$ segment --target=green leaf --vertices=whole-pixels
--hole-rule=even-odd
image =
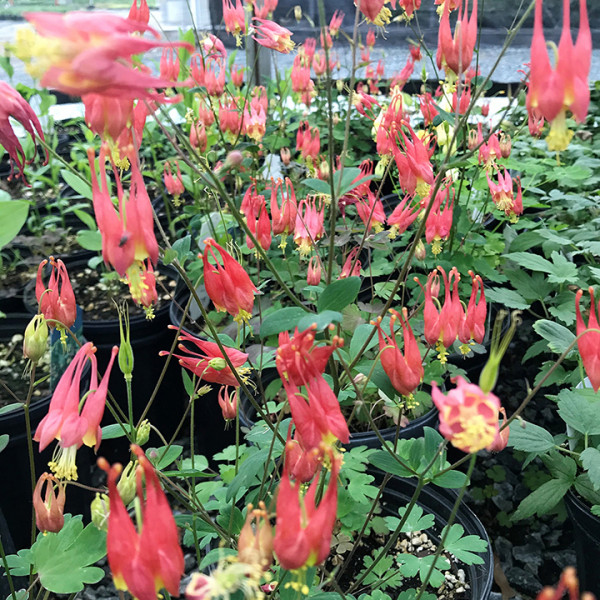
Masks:
[[[102,440],[107,440],[120,438],[125,436],[127,431],[130,431],[130,425],[125,423],[121,426],[120,424],[116,423],[117,424],[112,424],[102,427]]]
[[[595,394],[593,390],[589,389],[570,390],[566,389],[560,392],[558,396],[558,413],[565,422],[579,432],[583,434],[593,435],[600,434],[600,395]]]
[[[444,548],[459,560],[468,565],[479,565],[484,563],[483,558],[474,553],[481,553],[486,551],[488,546],[488,542],[475,535],[464,535],[464,527],[456,522],[451,526],[444,543]],[[442,538],[447,528],[446,525],[442,533]]]
[[[434,516],[430,514],[424,514],[423,508],[417,504],[414,506],[409,515],[401,530],[404,533],[409,533],[417,531],[423,531],[432,527],[435,522]],[[400,522],[400,519],[393,517],[386,517],[385,521],[391,531],[396,530]],[[400,517],[403,517],[408,507],[400,507],[398,511]]]
[[[227,557],[237,555],[237,550],[230,548],[215,548],[210,550],[202,560],[198,568],[201,572],[207,567],[212,564],[214,564]]]
[[[311,313],[301,318],[297,325],[299,330],[302,331],[314,324],[316,324],[316,331],[321,331],[328,327],[332,323],[341,323],[343,319],[343,315],[339,312],[327,310],[316,315]]]
[[[370,485],[373,480],[374,482],[374,477],[365,473],[354,473],[348,484],[348,491],[354,501],[360,504],[367,504],[369,500],[375,498],[378,493],[378,489],[374,486]]]
[[[29,208],[29,203],[22,200],[10,200],[0,199],[0,248],[4,247],[16,237],[25,223],[27,219]]]
[[[358,354],[368,337],[374,329],[374,326],[366,323],[357,326],[351,338],[349,351],[351,360],[358,356]],[[378,343],[377,336],[373,335],[366,349],[367,350],[374,346]]]
[[[401,465],[385,450],[379,450],[370,455],[369,460],[370,464],[383,471],[401,477],[409,477],[413,476],[413,473]]]
[[[163,264],[167,265],[172,263],[177,257],[177,251],[176,251],[172,248],[167,248],[164,252],[162,259]]]
[[[0,415],[11,412],[11,411],[24,408],[23,407],[23,403],[17,402],[13,403],[11,403],[0,408]]]
[[[530,307],[530,303],[521,296],[517,291],[504,288],[488,288],[485,293],[487,298],[493,302],[511,309],[525,310]]]
[[[51,592],[58,594],[72,594],[83,590],[85,583],[96,583],[104,577],[103,569],[91,566],[106,555],[106,534],[98,529],[91,523],[84,528],[80,516],[67,519],[63,528],[59,533],[49,533],[39,536],[31,549],[34,568],[40,578],[41,585]]]
[[[600,490],[600,451],[596,448],[589,447],[582,452],[580,456],[583,466],[589,473],[590,480],[595,490]]]
[[[264,448],[257,451],[243,462],[241,467],[238,473],[231,482],[227,490],[226,499],[229,503],[240,489],[249,487],[255,480],[259,480],[259,473],[262,474],[267,466],[266,462],[269,455],[269,448]]]
[[[302,182],[305,186],[319,194],[326,195],[331,195],[331,188],[329,182],[324,181],[319,179],[306,179]]]
[[[553,479],[543,484],[523,500],[513,515],[511,520],[516,521],[528,518],[535,514],[540,515],[545,514],[555,507],[571,487],[571,483],[562,479]]]
[[[4,434],[0,435],[0,452],[6,448],[8,444],[9,440],[9,435],[7,434]]]
[[[512,252],[504,256],[506,258],[515,262],[521,266],[528,269],[545,273],[551,273],[554,265],[549,261],[533,253],[521,252]]]
[[[297,326],[301,318],[306,314],[305,310],[299,307],[284,307],[266,316],[263,320],[260,327],[260,334],[261,338],[265,338],[277,334],[281,332],[290,330]]]
[[[318,300],[318,311],[321,313],[327,310],[336,311],[340,311],[353,302],[356,298],[360,289],[361,281],[359,277],[348,277],[348,278],[336,280],[327,286],[323,291]]]
[[[82,230],[77,233],[76,239],[79,245],[83,248],[90,251],[102,251],[102,238],[101,234],[99,230]]]
[[[182,446],[174,444],[168,447],[164,446],[159,448],[148,448],[146,451],[146,455],[157,470],[163,469],[173,463],[181,454],[183,450]]]
[[[549,282],[558,284],[565,283],[577,283],[578,277],[577,266],[572,262],[568,260],[561,254],[555,251],[551,255],[553,265],[547,279]]]
[[[554,352],[561,354],[572,344],[575,339],[575,335],[568,329],[562,325],[546,319],[542,319],[535,322],[533,327],[536,332],[548,342],[548,347]],[[570,357],[575,351],[574,347],[566,357]]]
[[[541,427],[532,423],[523,421],[519,422],[516,420],[510,424],[510,432],[508,445],[519,451],[542,453],[554,448],[554,441],[552,435],[547,431]]]
[[[74,174],[70,170],[62,169],[60,173],[66,183],[75,191],[80,195],[89,200],[93,200],[93,197],[91,185],[86,181],[80,177]]]
[[[542,457],[542,460],[554,478],[566,481],[571,484],[575,482],[575,480],[577,469],[577,465],[574,459],[568,456],[563,455],[557,451],[552,451],[552,452]]]
[[[96,222],[93,216],[87,212],[83,210],[79,209],[74,209],[73,211],[78,218],[91,230],[96,230],[97,228]]]
[[[453,471],[451,470],[439,475],[434,476],[432,480],[434,483],[440,487],[452,489],[457,489],[468,483],[466,474],[459,471]]]

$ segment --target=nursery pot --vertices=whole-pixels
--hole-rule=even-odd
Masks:
[[[598,567],[598,558],[600,554],[600,519],[591,513],[590,508],[570,491],[565,496],[565,504],[574,529],[574,538],[577,561],[577,574],[579,579],[581,591],[593,592],[597,598],[600,593],[600,571]]]
[[[461,524],[465,531],[465,535],[476,535],[487,542],[487,550],[483,553],[479,553],[484,562],[479,565],[464,565],[466,579],[470,586],[468,594],[471,600],[488,600],[493,583],[493,568],[494,564],[491,544],[485,528],[479,519],[463,502],[459,507],[453,523]],[[456,492],[433,485],[429,485],[422,490],[416,503],[427,513],[432,514],[435,519],[435,526],[426,531],[436,545],[441,540],[441,530],[447,523],[457,497]],[[393,476],[387,483],[382,496],[383,514],[397,516],[399,507],[407,506],[417,486],[416,479],[401,478]],[[375,469],[368,472],[375,477],[376,484],[380,484],[383,480],[385,474],[381,471]]]
[[[175,335],[169,328],[169,301],[164,301],[155,309],[153,320],[147,320],[141,308],[130,306],[130,339],[134,357],[134,364],[132,384],[132,403],[134,423],[140,418],[161,375],[166,359],[158,355],[160,351],[169,350]],[[184,413],[183,399],[183,384],[179,365],[176,360],[171,360],[156,396],[146,417],[152,425],[156,426],[167,440],[173,435]],[[99,373],[103,374],[109,362],[113,346],[120,344],[120,328],[118,318],[112,317],[105,320],[92,320],[83,313],[83,335],[96,346]],[[127,386],[116,360],[111,372],[108,389],[121,409],[128,413]],[[129,462],[129,443],[125,437],[103,441],[99,453],[110,461]],[[78,271],[87,268],[87,261],[71,263],[68,270],[72,282]],[[172,280],[176,275],[170,267],[158,267],[157,272],[165,274]],[[115,419],[107,408],[101,426],[115,423]],[[164,445],[154,431],[151,435],[151,444]],[[30,294],[26,294],[26,304],[31,309]],[[123,285],[123,296],[128,296],[128,289]]]
[[[0,510],[4,515],[15,547],[19,549],[30,546],[32,499],[32,494],[25,414],[23,407],[16,407],[0,414],[0,435],[8,434],[9,438],[7,447],[0,453],[0,470],[4,483],[0,497]],[[0,341],[6,341],[18,333],[23,333],[31,318],[29,314],[11,314],[0,322]],[[84,513],[92,499],[89,493],[75,486],[68,486],[66,497],[65,512]],[[29,409],[32,436],[40,422],[47,415],[52,393],[31,402]],[[36,480],[45,471],[49,471],[48,463],[57,444],[53,441],[43,452],[39,453],[39,444],[33,441],[33,450]],[[79,481],[89,485],[90,481],[91,450],[85,446],[77,451],[77,462]],[[89,383],[90,366],[88,362],[83,374],[81,389],[86,390]]]

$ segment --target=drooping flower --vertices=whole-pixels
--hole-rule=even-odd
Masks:
[[[284,380],[284,387],[292,415],[292,419],[303,441],[307,450],[318,448],[323,444],[329,448],[338,440],[344,443],[349,443],[349,430],[345,419],[341,411],[338,399],[324,377],[320,374],[304,382],[306,394],[301,393],[297,386]]]
[[[415,198],[409,194],[404,197],[394,209],[392,213],[387,219],[388,225],[391,226],[389,234],[390,239],[395,239],[400,234],[404,233],[419,215],[420,211],[420,207],[419,203],[414,206],[410,204]]]
[[[138,523],[138,530],[131,520],[118,491],[116,481],[122,470],[120,463],[110,467],[105,459],[99,459],[98,464],[108,475],[110,511],[108,519],[107,544],[108,560],[116,589],[123,591],[128,591],[139,600],[156,600],[159,591],[164,588],[173,596],[179,596],[179,585],[184,569],[184,556],[178,541],[178,531],[167,499],[161,487],[156,471],[139,446],[132,445],[132,450],[138,458],[137,476],[138,482],[137,494],[141,508],[142,523]],[[142,475],[145,482],[145,497],[142,490]]]
[[[271,184],[271,197],[270,204],[273,234],[282,236],[280,247],[284,248],[287,236],[293,233],[296,225],[297,207],[297,202],[294,188],[290,179],[285,177],[285,189],[282,181],[279,179]],[[281,196],[281,205],[278,200],[280,194]]]
[[[253,20],[256,32],[260,37],[252,37],[256,42],[264,47],[272,49],[284,54],[288,54],[294,47],[294,42],[291,40],[292,32],[285,28],[270,20],[257,18],[255,17]]]
[[[342,267],[340,274],[339,279],[342,279],[350,277],[359,277],[362,267],[362,263],[357,257],[361,247],[356,247],[350,251]]]
[[[151,100],[157,97],[156,88],[170,87],[172,83],[133,68],[131,57],[154,48],[172,46],[184,47],[193,53],[193,47],[185,42],[167,42],[147,39],[135,34],[140,31],[150,32],[157,38],[159,33],[143,23],[109,14],[91,16],[86,12],[72,12],[64,14],[45,12],[37,12],[24,15],[36,31],[26,28],[18,30],[14,49],[15,55],[26,63],[26,68],[32,77],[41,79],[42,86],[58,90],[71,95],[82,95],[88,93],[100,93],[108,95]]]
[[[102,435],[100,425],[104,411],[109,379],[113,363],[118,351],[118,347],[113,347],[110,360],[100,384],[98,384],[97,362],[95,355],[95,348],[91,342],[87,342],[79,350],[60,379],[50,402],[48,413],[38,425],[33,439],[39,443],[40,451],[44,450],[54,438],[59,440],[59,447],[49,465],[59,478],[68,480],[77,479],[77,469],[75,464],[76,452],[83,444],[98,449]],[[81,379],[88,359],[91,363],[91,371],[89,391],[85,396],[85,401],[80,409],[80,399],[84,396],[81,387]]]
[[[96,173],[94,150],[89,148],[88,155],[92,176],[93,205],[97,223],[102,236],[102,250],[105,263],[111,264],[120,275],[127,277],[132,297],[137,302],[148,308],[148,314],[151,318],[151,307],[147,300],[156,296],[156,291],[147,287],[154,282],[154,275],[144,262],[147,258],[155,265],[158,259],[158,245],[154,232],[154,223],[152,207],[137,160],[132,163],[130,190],[128,196],[124,194],[119,177],[115,171],[119,204],[119,211],[115,210],[108,188],[103,150],[100,151],[100,181]]]
[[[572,113],[577,122],[582,122],[587,115],[590,98],[588,79],[591,62],[592,42],[588,18],[586,0],[579,0],[580,16],[578,37],[574,45],[570,28],[570,0],[563,0],[563,27],[558,47],[555,51],[556,58],[554,67],[552,67],[543,30],[543,0],[536,0],[534,30],[531,49],[531,64],[528,84],[527,107],[531,119],[545,119],[551,123],[551,130],[546,140],[550,151],[565,151],[574,133],[567,128],[566,119],[567,110]]]
[[[325,207],[322,201],[317,208],[317,199],[314,195],[313,197],[301,200],[298,206],[295,228],[294,229],[294,241],[297,245],[301,255],[308,255],[315,244],[325,233],[324,226],[324,213]]]
[[[291,477],[297,481],[304,483],[312,480],[322,462],[323,456],[322,448],[313,448],[307,451],[298,430],[296,428],[292,439],[288,431],[288,439],[285,448],[285,460]]]
[[[492,181],[488,172],[486,175],[493,202],[499,210],[503,210],[513,224],[518,221],[518,216],[522,214],[523,210],[522,197],[522,191],[520,179],[517,179],[517,196],[514,195],[513,182],[512,177],[506,168],[503,176],[498,168],[498,182],[497,184]]]
[[[170,161],[165,161],[163,177],[167,192],[173,196],[175,204],[177,204],[181,195],[183,194],[185,190],[178,161],[174,161],[176,170],[174,173]]]
[[[250,321],[254,304],[254,295],[258,291],[245,270],[227,251],[210,237],[205,242],[205,250],[202,255],[204,270],[204,280],[206,291],[217,310],[227,312],[234,317],[235,322]],[[220,254],[220,261],[216,257],[214,249]],[[214,263],[209,262],[209,255],[214,259]]]
[[[180,64],[178,52],[171,46],[163,49],[160,62],[160,75],[162,79],[170,81],[174,83],[178,81],[180,69]]]
[[[388,0],[360,0],[360,10],[367,20],[377,26],[383,26],[390,22],[391,16],[391,10],[385,6]],[[356,0],[353,4],[357,5]]]
[[[258,509],[254,509],[252,504],[248,504],[246,519],[238,538],[238,562],[257,567],[264,571],[268,570],[273,560],[273,534],[265,504],[261,501]],[[255,528],[252,527],[252,521],[255,521]]]
[[[342,344],[343,340],[334,335],[330,345],[314,346],[316,324],[300,332],[296,327],[292,338],[287,330],[279,333],[278,346],[276,357],[276,366],[282,381],[288,381],[297,386],[305,385],[307,381],[324,373],[326,365],[333,351]]]
[[[23,173],[24,166],[31,163],[33,159],[27,160],[22,146],[14,132],[9,119],[14,119],[20,123],[35,142],[36,133],[41,140],[45,141],[44,135],[38,119],[34,111],[24,98],[13,88],[5,82],[0,82],[0,143],[8,153],[11,164],[11,169],[9,180],[13,178],[15,166],[20,170],[16,176],[21,177],[24,183],[28,185]],[[48,155],[46,151],[45,165],[48,160]]]
[[[337,478],[341,465],[341,457],[336,457],[331,452],[331,472],[327,488],[318,507],[316,505],[316,495],[321,477],[314,480],[303,499],[299,499],[301,483],[291,484],[289,468],[286,462],[278,493],[276,513],[277,513],[276,530],[274,542],[274,551],[282,567],[289,570],[298,569],[305,566],[314,566],[322,563],[329,554],[333,527],[335,523],[337,506]]]
[[[313,255],[310,259],[308,264],[307,271],[307,284],[314,286],[318,285],[321,281],[322,271],[321,262],[318,255]]]
[[[499,418],[500,400],[492,393],[484,393],[478,385],[466,382],[461,376],[452,379],[458,386],[454,389],[449,391],[446,397],[439,389],[436,383],[432,381],[432,399],[439,411],[440,425],[439,432],[457,448],[467,453],[474,453],[484,448],[491,448],[499,432]]]
[[[591,286],[589,290],[591,301],[590,313],[587,327],[583,319],[580,308],[580,300],[583,294],[583,290],[578,290],[576,297],[577,335],[580,336],[577,343],[580,355],[587,375],[593,388],[597,392],[600,387],[600,332],[590,330],[600,330],[600,324],[598,323],[597,310],[594,294],[594,290]]]
[[[36,522],[37,527],[42,533],[51,532],[58,533],[62,528],[64,524],[64,516],[63,514],[66,497],[65,490],[65,485],[49,473],[43,473],[38,480],[33,493],[33,504],[35,512]],[[45,483],[46,487],[45,498],[42,500],[42,491]],[[57,488],[57,493],[53,492],[55,483]]]
[[[222,0],[223,15],[226,31],[239,39],[240,36],[246,33],[246,28],[244,7],[241,0],[235,0],[235,5],[233,0]]]
[[[48,327],[71,328],[75,322],[77,310],[75,297],[65,264],[60,259],[56,260],[51,255],[50,262],[52,269],[47,287],[43,282],[41,273],[49,260],[43,260],[38,267],[36,283],[36,297],[40,306],[40,312],[48,322]]]
[[[434,180],[433,167],[430,161],[434,148],[429,146],[430,138],[421,139],[411,127],[407,125],[411,137],[410,141],[403,129],[399,129],[401,140],[398,146],[393,148],[394,157],[399,171],[400,186],[408,194],[418,193],[422,197],[427,196]]]
[[[450,71],[456,75],[460,75],[469,68],[472,58],[477,38],[477,0],[472,0],[471,15],[468,14],[469,6],[469,0],[462,0],[462,11],[457,20],[453,38],[450,26],[450,2],[445,2],[439,28],[437,53],[436,58],[438,68]]]
[[[421,354],[416,340],[407,318],[407,311],[404,307],[401,315],[391,308],[390,327],[390,335],[385,334],[381,326],[381,317],[374,323],[378,329],[380,354],[382,367],[390,379],[395,390],[404,396],[410,396],[422,381],[424,373]],[[396,320],[399,320],[402,330],[404,346],[402,354],[396,340],[395,326]]]
[[[219,390],[217,399],[222,412],[223,417],[225,421],[235,420],[237,415],[237,410],[238,404],[237,402],[238,392],[237,388],[231,393],[227,385],[222,385]]]
[[[150,14],[149,7],[146,0],[141,0],[138,7],[137,0],[133,0],[130,10],[128,14],[128,20],[135,21],[147,26],[149,22]]]
[[[413,17],[414,11],[419,9],[421,5],[421,0],[399,0],[399,5],[404,9],[407,21]]]
[[[487,313],[487,306],[483,282],[480,276],[469,271],[472,281],[472,289],[465,317],[459,326],[458,337],[463,344],[467,344],[472,338],[477,344],[482,344],[485,334],[485,328]],[[479,292],[479,300],[476,299]]]
[[[371,190],[368,190],[366,200],[359,199],[356,203],[356,207],[358,215],[364,224],[368,233],[372,228],[377,233],[384,229],[386,221],[386,217],[382,202]]]
[[[338,33],[343,21],[344,17],[344,13],[338,10],[336,10],[333,15],[330,22],[329,27],[329,31],[332,36],[337,36]]]
[[[184,355],[174,354],[179,360],[180,365],[194,373],[198,377],[207,382],[236,387],[240,385],[224,357],[217,343],[198,338],[183,330],[179,333],[179,350],[188,354]],[[248,359],[248,355],[234,348],[224,347],[227,356],[239,375],[244,379],[249,369],[241,368]],[[161,351],[160,356],[169,356],[169,351]],[[193,345],[199,352],[189,348]]]
[[[443,241],[449,237],[451,230],[453,221],[454,201],[454,189],[449,185],[440,188],[436,194],[433,204],[426,221],[426,240],[428,244],[432,244],[432,253],[437,256],[441,251]],[[425,202],[429,201],[428,197]]]

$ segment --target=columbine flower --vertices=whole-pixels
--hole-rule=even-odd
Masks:
[[[174,354],[179,360],[180,365],[191,371],[201,379],[208,382],[238,387],[239,383],[225,359],[217,343],[198,338],[182,330],[179,336],[179,341],[184,343],[179,345],[179,349],[187,353],[185,356]],[[234,348],[223,347],[231,363],[241,377],[245,379],[248,368],[240,368],[248,360],[248,355]],[[200,352],[191,351],[185,343],[193,344]],[[170,352],[162,351],[160,356],[167,356]]]
[[[253,19],[255,26],[256,33],[262,37],[252,37],[256,42],[263,46],[277,51],[282,53],[287,54],[294,48],[294,42],[290,40],[293,33],[289,30],[280,26],[271,20],[256,18]]]
[[[42,532],[51,532],[58,533],[62,528],[64,524],[64,517],[63,513],[66,496],[65,493],[65,485],[49,473],[43,473],[38,480],[33,493],[33,504],[35,512],[37,528]],[[42,490],[45,483],[46,489],[45,498],[42,500]],[[57,488],[57,493],[54,492],[54,483]]]
[[[36,297],[40,306],[40,312],[48,322],[49,328],[67,329],[73,326],[76,318],[76,301],[66,267],[61,259],[56,260],[51,255],[50,262],[52,269],[47,287],[42,281],[42,272],[49,260],[44,260],[39,264],[36,282]]]
[[[100,93],[112,96],[127,96],[131,98],[153,99],[157,97],[156,88],[170,87],[172,83],[133,68],[131,57],[156,47],[177,46],[185,47],[192,53],[194,47],[184,42],[173,43],[146,39],[134,34],[139,31],[149,31],[158,38],[157,32],[143,23],[108,14],[91,16],[86,12],[72,12],[65,14],[36,12],[23,15],[35,29],[25,28],[18,30],[14,51],[15,55],[26,63],[26,69],[33,78],[41,78],[42,86],[58,90],[71,95],[80,95],[88,93]]]
[[[298,206],[297,215],[294,233],[294,242],[297,244],[299,252],[302,256],[308,255],[315,244],[325,233],[324,226],[324,204],[322,201],[317,209],[317,197],[303,199]]]
[[[222,412],[223,417],[226,422],[236,419],[238,407],[237,396],[238,398],[238,390],[234,389],[233,393],[230,393],[228,386],[225,385],[220,387],[217,399]]]
[[[331,472],[327,488],[318,507],[316,505],[316,494],[319,486],[320,478],[315,479],[302,500],[299,496],[301,483],[291,484],[289,468],[286,464],[279,488],[276,511],[277,515],[274,549],[279,562],[284,569],[292,570],[307,566],[314,566],[323,562],[329,554],[333,527],[335,523],[337,504],[337,478],[341,465],[341,456],[336,457],[331,453]]]
[[[593,288],[590,286],[589,291],[591,299],[591,305],[589,318],[587,326],[586,326],[581,313],[580,306],[580,300],[583,294],[583,290],[578,290],[576,297],[577,335],[580,336],[577,343],[584,368],[592,386],[596,392],[600,389],[600,332],[587,330],[596,330],[600,329],[597,316],[597,312]]]
[[[463,344],[467,344],[472,339],[479,344],[482,344],[485,334],[485,326],[487,314],[487,306],[483,282],[480,276],[475,274],[471,271],[469,271],[472,281],[472,290],[467,309],[466,315],[459,328],[458,335],[459,339]],[[478,291],[479,291],[479,301],[476,300]]]
[[[235,4],[230,0],[223,0],[222,4],[223,8],[223,19],[225,23],[225,27],[227,32],[235,36],[238,46],[241,42],[241,35],[246,34],[246,28],[244,8],[241,0],[235,0]]]
[[[206,291],[218,311],[224,311],[233,316],[235,321],[239,323],[243,321],[248,322],[252,314],[254,303],[254,295],[258,291],[243,268],[230,254],[211,238],[207,238],[205,242],[205,250],[202,256],[204,268],[204,282]],[[217,259],[213,247],[219,253],[222,263]],[[209,255],[215,260],[214,264],[209,261]]]
[[[470,18],[468,12],[469,0],[463,0],[462,12],[457,20],[453,38],[449,20],[450,2],[445,2],[439,29],[437,55],[436,57],[438,68],[452,71],[455,75],[459,75],[467,70],[471,62],[477,37],[477,0],[473,0]]]
[[[517,195],[515,198],[513,187],[513,179],[506,168],[503,176],[498,168],[498,183],[496,184],[492,181],[488,172],[486,175],[492,199],[497,208],[505,213],[513,223],[518,222],[518,216],[522,214],[523,210],[522,197],[522,191],[520,179],[517,178]]]
[[[173,596],[179,596],[179,585],[184,569],[184,556],[178,541],[178,531],[167,499],[162,489],[155,470],[139,446],[132,445],[132,450],[137,456],[139,462],[138,471],[138,497],[143,523],[138,523],[138,530],[131,520],[118,491],[116,481],[123,468],[119,463],[110,467],[105,459],[99,459],[98,464],[108,475],[110,510],[107,535],[107,555],[115,586],[118,590],[128,591],[139,600],[156,600],[158,592],[164,588]],[[143,474],[145,481],[145,498],[142,492],[141,479]]]
[[[258,567],[264,571],[268,570],[273,560],[273,534],[265,504],[261,501],[258,509],[254,509],[252,504],[248,504],[246,519],[238,538],[238,562],[253,566]],[[252,520],[255,524],[255,528],[252,527]]]
[[[109,194],[104,159],[104,151],[100,150],[100,182],[96,174],[94,150],[89,148],[88,155],[92,176],[93,205],[97,223],[102,236],[102,251],[105,264],[111,264],[120,275],[127,277],[132,297],[137,302],[148,308],[156,301],[155,278],[152,270],[144,262],[147,258],[155,265],[158,258],[158,246],[154,232],[154,223],[152,207],[137,161],[132,163],[131,182],[128,197],[124,193],[118,176],[115,172],[119,202],[119,211],[117,212]]]
[[[8,153],[11,163],[11,169],[9,180],[13,177],[15,166],[20,169],[16,176],[22,178],[24,183],[28,185],[24,177],[23,170],[25,164],[30,164],[33,159],[27,161],[22,147],[12,128],[9,118],[12,118],[19,122],[35,141],[36,134],[41,140],[45,141],[44,135],[38,119],[32,108],[18,92],[5,82],[0,82],[0,143]],[[44,164],[46,164],[49,156],[46,152],[46,159]]]
[[[105,406],[109,378],[113,363],[118,351],[117,346],[113,347],[110,360],[100,384],[98,384],[97,362],[95,355],[96,349],[91,342],[87,342],[79,350],[60,379],[51,399],[48,413],[38,425],[33,439],[38,442],[40,451],[44,450],[54,438],[59,440],[58,450],[49,465],[59,478],[68,480],[77,479],[77,470],[75,462],[76,452],[83,444],[98,449],[102,435],[100,426]],[[80,399],[83,395],[80,389],[82,374],[89,358],[91,362],[91,374],[89,390],[85,396],[85,400],[80,410]]]
[[[500,400],[492,393],[484,393],[479,386],[467,382],[461,376],[452,379],[458,384],[456,388],[452,390],[445,396],[439,389],[436,383],[432,381],[432,399],[439,411],[440,425],[440,433],[457,448],[468,453],[474,453],[484,448],[490,448],[494,443],[499,431],[499,418]]]
[[[174,161],[176,172],[173,172],[170,162],[166,161],[164,165],[164,171],[163,176],[165,185],[167,192],[173,196],[173,200],[176,206],[178,204],[180,196],[184,193],[185,189],[182,179],[181,172],[178,161]]]
[[[384,6],[389,0],[360,0],[360,10],[367,20],[378,26],[384,26],[391,21],[391,13],[390,9]],[[353,4],[357,5],[356,0]]]
[[[546,140],[549,149],[557,152],[566,150],[574,133],[567,128],[566,119],[567,110],[571,111],[578,122],[582,122],[587,114],[590,97],[588,79],[591,61],[592,44],[588,18],[586,0],[580,0],[580,20],[577,41],[573,44],[570,28],[570,0],[563,0],[563,27],[558,49],[554,45],[555,53],[555,65],[553,69],[549,56],[543,31],[542,0],[537,0],[531,51],[531,64],[527,98],[527,107],[531,119],[538,120],[542,117],[551,123],[550,132]]]
[[[390,310],[390,336],[381,329],[381,317],[374,323],[378,329],[380,354],[382,367],[390,379],[395,390],[404,396],[409,396],[415,390],[422,380],[424,373],[421,354],[417,343],[407,318],[407,310],[404,308],[401,316],[396,310]],[[395,323],[398,319],[402,329],[404,344],[404,355],[400,350],[396,340]]]

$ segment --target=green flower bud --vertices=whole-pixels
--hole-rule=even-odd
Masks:
[[[151,429],[151,425],[147,419],[142,421],[138,428],[136,432],[136,444],[141,446],[147,443],[148,441]]]
[[[39,361],[45,353],[47,349],[48,333],[48,327],[45,319],[42,313],[34,316],[26,328],[24,333],[23,350],[23,355],[35,363]]]
[[[227,367],[227,363],[225,359],[224,358],[216,357],[217,358],[213,358],[208,361],[208,366],[218,371],[225,369]]]
[[[91,519],[93,524],[100,530],[107,531],[108,527],[109,503],[109,499],[108,495],[96,493],[96,496],[91,503]]]
[[[118,307],[120,334],[120,343],[118,355],[118,361],[119,367],[125,378],[131,380],[131,376],[134,366],[134,356],[132,347],[130,341],[130,334],[129,313],[126,305],[122,305]]]
[[[136,462],[130,461],[122,472],[118,483],[117,484],[117,489],[126,507],[131,502],[136,495]]]

